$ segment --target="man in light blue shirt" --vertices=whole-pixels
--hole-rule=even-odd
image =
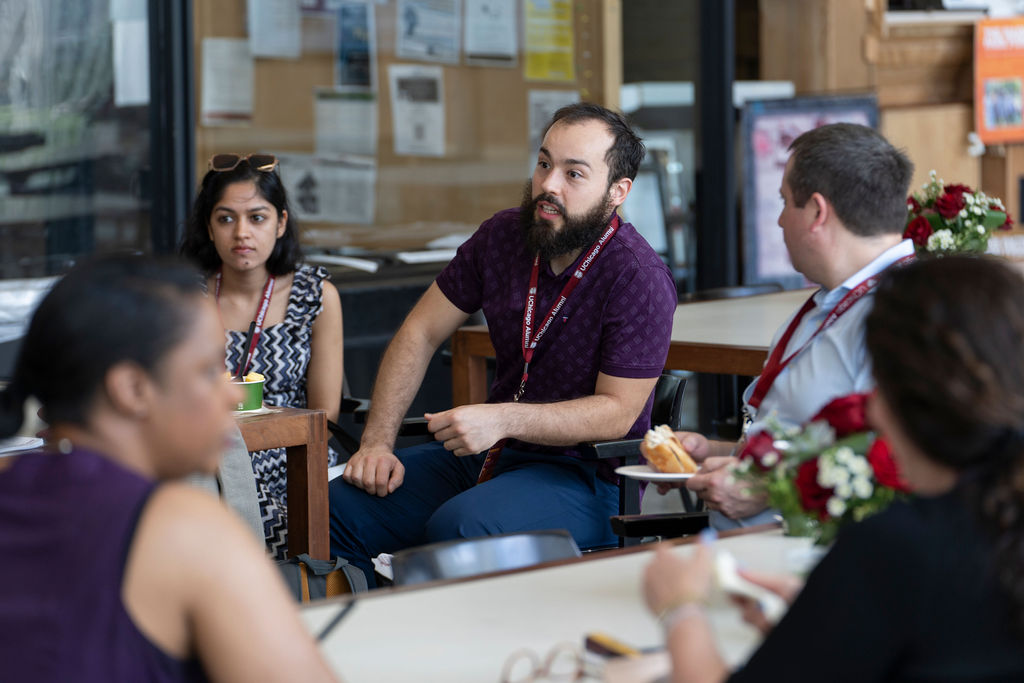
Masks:
[[[913,255],[913,243],[902,238],[907,216],[906,199],[914,165],[873,129],[853,124],[832,124],[804,133],[792,143],[780,191],[785,204],[778,220],[793,267],[821,287],[809,305],[797,312],[776,333],[771,349],[784,342],[783,365],[776,373],[769,365],[744,394],[745,409],[752,419],[747,435],[763,430],[765,418],[774,413],[782,423],[801,425],[836,397],[871,390],[873,382],[864,340],[864,320],[871,307],[873,290],[870,279],[894,263]],[[719,530],[774,521],[764,498],[750,494],[730,476],[736,442],[711,441],[698,433],[683,433],[682,442],[702,467],[685,485],[703,499],[711,512],[711,524]]]

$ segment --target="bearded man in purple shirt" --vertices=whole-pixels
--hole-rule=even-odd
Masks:
[[[414,307],[388,347],[379,370],[361,446],[330,488],[332,552],[363,568],[372,582],[371,556],[423,543],[520,531],[567,528],[582,548],[614,542],[607,518],[617,512],[618,495],[614,474],[580,458],[575,446],[579,442],[638,437],[649,427],[654,385],[664,366],[677,294],[669,270],[632,225],[620,221],[614,210],[626,199],[645,151],[642,143],[620,115],[595,104],[583,103],[560,108],[548,127],[520,207],[499,212],[481,225]],[[496,353],[496,371],[487,402],[425,414],[434,442],[394,452],[396,434],[434,352],[474,311],[483,310]]]

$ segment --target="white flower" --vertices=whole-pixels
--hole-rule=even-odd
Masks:
[[[935,232],[929,236],[926,247],[928,251],[936,251],[950,249],[955,246],[955,240],[950,229],[943,229]]]
[[[777,464],[779,459],[778,454],[774,451],[770,451],[762,457],[762,464],[766,467],[772,467]]]
[[[963,207],[957,215],[961,218],[966,218],[967,216],[967,209]]]
[[[855,456],[854,451],[849,446],[844,446],[837,449],[835,453],[835,461],[840,464],[848,464]]]
[[[851,473],[856,476],[864,476],[871,473],[871,467],[865,457],[859,455],[854,457],[848,465],[848,468]]]
[[[963,195],[966,205],[970,205],[974,204],[975,200],[974,195],[967,193],[963,194]]]
[[[844,500],[848,500],[852,495],[853,492],[852,487],[848,482],[842,482],[836,485],[835,490],[835,494]]]
[[[826,507],[829,514],[833,517],[841,517],[846,510],[846,503],[842,500],[834,496],[828,500]]]
[[[979,234],[985,234],[985,229],[983,225],[978,225],[976,229]]]
[[[873,491],[873,487],[870,481],[864,477],[855,477],[852,484],[854,493],[857,497],[865,499],[870,497]]]

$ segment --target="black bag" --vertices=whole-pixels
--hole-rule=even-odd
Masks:
[[[314,600],[367,591],[367,581],[362,571],[341,557],[330,560],[319,560],[311,558],[308,554],[301,554],[295,557],[276,563],[288,588],[298,602],[307,603]]]

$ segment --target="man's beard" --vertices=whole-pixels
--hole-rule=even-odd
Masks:
[[[532,197],[532,184],[528,180],[524,189],[520,210],[519,219],[526,245],[529,251],[538,253],[549,262],[554,258],[588,247],[597,241],[606,228],[613,209],[610,198],[606,194],[600,203],[582,215],[574,216],[567,214],[562,204],[549,194],[540,194],[536,198]],[[556,230],[550,221],[537,216],[537,205],[541,200],[558,207],[563,221],[562,229]]]

